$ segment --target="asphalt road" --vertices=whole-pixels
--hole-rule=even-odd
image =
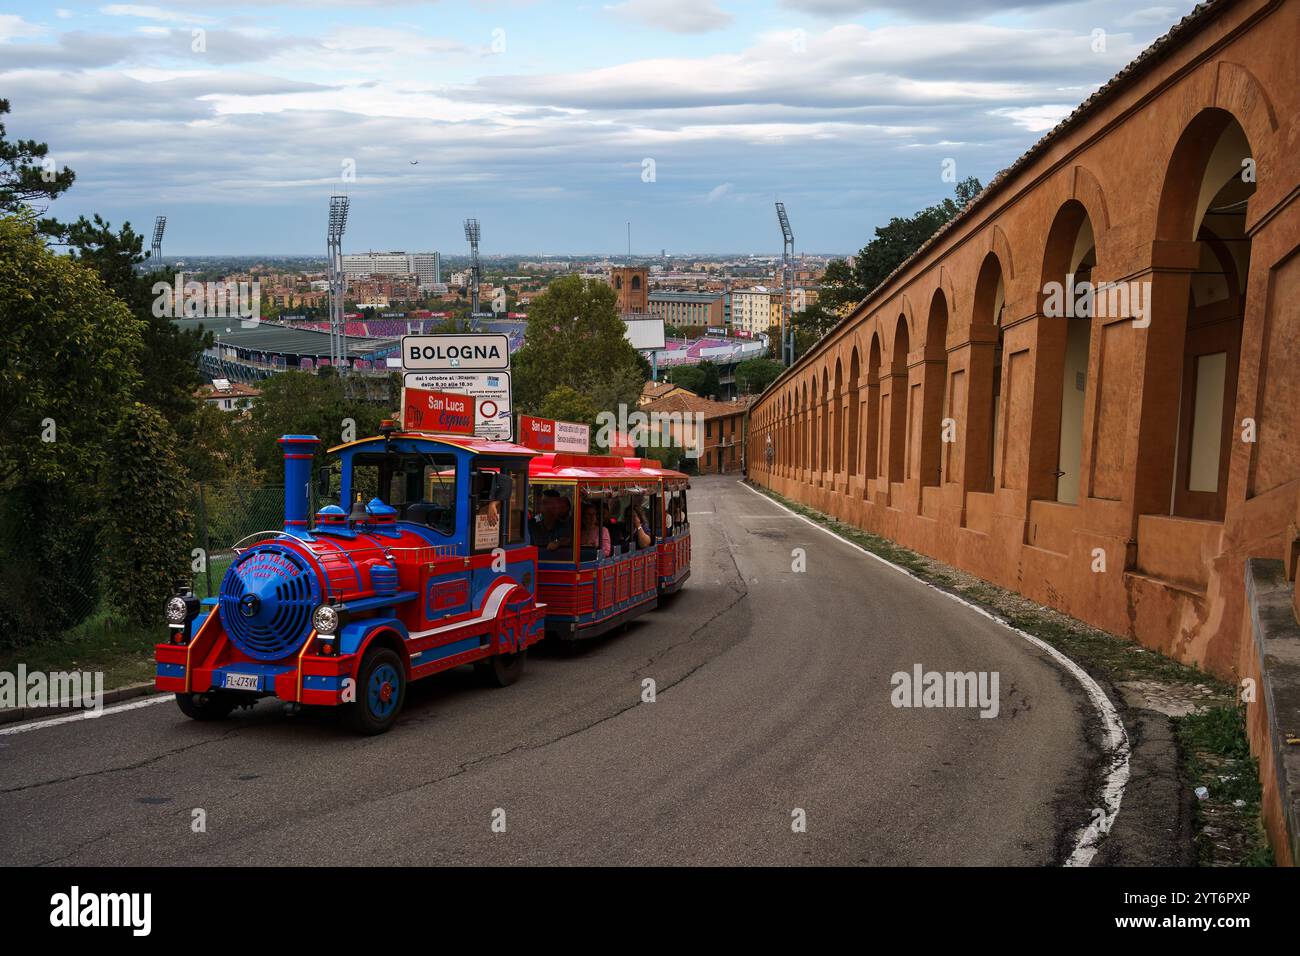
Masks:
[[[0,737],[0,863],[11,864],[835,864],[1054,864],[1065,858],[1094,798],[1097,721],[1075,680],[1019,636],[827,535],[728,478],[697,479],[692,490],[693,575],[682,593],[624,630],[591,642],[576,655],[533,651],[524,678],[510,689],[483,689],[466,667],[413,686],[402,721],[384,737],[356,738],[328,717],[287,716],[271,701],[215,725],[187,721],[170,702]],[[895,708],[890,677],[917,664],[927,670],[999,672],[999,715],[985,720],[972,708]],[[194,809],[206,811],[206,833],[191,830]],[[644,679],[656,682],[656,702],[641,702]],[[806,571],[792,571],[793,549],[805,550]],[[801,809],[807,830],[791,827]]]

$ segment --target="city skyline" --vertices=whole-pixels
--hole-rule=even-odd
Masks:
[[[463,218],[482,220],[484,253],[532,255],[626,254],[629,220],[634,256],[687,247],[695,254],[765,254],[781,247],[771,203],[782,199],[790,209],[798,250],[857,251],[879,225],[952,195],[952,179],[973,175],[988,182],[1193,6],[1186,2],[1132,9],[1123,3],[980,3],[964,12],[966,23],[939,23],[939,6],[859,0],[783,0],[758,4],[637,0],[610,4],[482,3],[418,6],[400,3],[327,4],[318,12],[294,2],[214,8],[183,0],[161,5],[70,3],[51,8],[23,2],[0,16],[0,84],[13,106],[9,124],[15,134],[48,142],[56,162],[76,170],[77,184],[49,210],[64,219],[95,212],[143,231],[157,213],[169,216],[165,255],[247,254],[251,235],[264,255],[310,255],[322,243],[328,195],[341,190],[354,199],[345,246],[351,250],[402,248],[461,250]]]

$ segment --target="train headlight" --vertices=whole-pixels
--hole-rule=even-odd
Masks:
[[[165,606],[165,615],[166,621],[170,624],[182,624],[186,621],[189,611],[188,605],[184,598],[180,596],[174,596],[168,600]]]
[[[339,615],[337,610],[329,605],[319,605],[313,615],[313,625],[318,634],[328,636],[335,634],[339,624]]]

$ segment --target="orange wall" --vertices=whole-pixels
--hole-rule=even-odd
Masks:
[[[863,303],[768,390],[751,411],[747,460],[751,478],[785,495],[1228,679],[1238,676],[1244,606],[1243,561],[1248,556],[1279,557],[1294,534],[1300,472],[1300,260],[1300,162],[1299,1],[1224,3],[1165,53],[1152,56],[1091,111],[983,194],[972,209]],[[1197,130],[1217,109],[1235,118],[1247,134],[1258,180],[1245,220],[1251,251],[1232,421],[1256,420],[1257,441],[1230,434],[1223,521],[1169,517],[1189,283],[1203,244],[1179,232],[1176,213],[1197,198],[1184,166],[1197,158]],[[1091,320],[1076,505],[1055,501],[1061,389],[1072,387],[1063,365],[1066,319],[1044,317],[1044,285],[1057,252],[1053,225],[1072,202],[1086,211],[1096,241],[1094,280],[1151,282],[1151,325],[1139,328],[1128,314]],[[982,268],[1002,276],[1000,399],[992,411],[997,326]],[[774,444],[774,463],[766,465],[767,436]],[[941,440],[946,418],[955,441]]]

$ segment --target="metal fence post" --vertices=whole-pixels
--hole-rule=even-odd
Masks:
[[[212,586],[210,543],[206,510],[204,483],[199,480],[198,485],[199,495],[201,536],[204,555],[204,564],[206,579],[206,597],[212,597]]]

